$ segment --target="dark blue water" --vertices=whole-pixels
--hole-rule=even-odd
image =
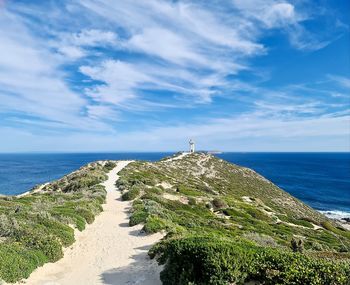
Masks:
[[[334,217],[338,215],[349,217],[350,214],[341,215],[340,211],[350,213],[350,153],[225,153],[218,156],[231,162],[251,168],[267,178],[283,189],[306,203],[316,209],[324,211],[333,211]]]
[[[350,153],[224,153],[217,156],[233,163],[252,168],[288,192],[315,208],[320,210],[329,211],[350,212]],[[110,159],[116,160],[121,159],[135,159],[155,161],[171,153],[90,153],[88,154],[0,154],[0,194],[15,195],[29,190],[35,185],[56,179],[70,172],[91,161]]]

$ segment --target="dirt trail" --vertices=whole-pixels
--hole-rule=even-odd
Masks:
[[[161,269],[154,261],[149,260],[147,253],[148,249],[163,236],[161,234],[147,235],[140,234],[141,225],[133,227],[128,227],[128,212],[132,203],[121,201],[121,196],[120,191],[116,191],[115,182],[119,177],[117,173],[125,167],[131,161],[118,161],[116,166],[108,175],[108,180],[103,183],[107,191],[107,200],[102,213],[95,218],[97,219],[82,232],[77,232],[76,237],[76,241],[71,247],[66,249],[63,258],[57,262],[47,264],[33,272],[29,279],[25,280],[24,284],[43,285],[61,285],[116,284],[121,285],[128,284],[156,285],[161,284],[159,278],[159,273]]]

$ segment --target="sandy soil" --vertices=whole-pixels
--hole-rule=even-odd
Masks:
[[[182,152],[182,153],[174,157],[170,158],[166,160],[164,160],[164,162],[168,162],[177,160],[181,159],[187,155],[191,154],[189,153],[191,152]]]
[[[128,213],[131,203],[121,201],[121,193],[117,191],[114,184],[118,177],[117,173],[127,165],[130,161],[119,161],[116,167],[109,174],[109,179],[104,183],[107,191],[107,201],[104,207],[104,211],[97,217],[93,224],[89,225],[83,232],[77,232],[76,237],[76,241],[71,247],[66,249],[63,258],[57,262],[47,264],[33,272],[29,279],[25,280],[24,284],[43,285],[69,285],[108,284],[129,285],[133,284],[154,285],[161,284],[159,277],[159,273],[161,269],[154,261],[149,260],[147,253],[148,249],[163,236],[160,234],[156,234],[147,236],[140,233],[141,225],[133,227],[128,227]]]

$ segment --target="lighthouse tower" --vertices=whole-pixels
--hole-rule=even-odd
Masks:
[[[195,151],[195,144],[193,140],[191,138],[189,142],[190,148],[190,153],[194,153]]]

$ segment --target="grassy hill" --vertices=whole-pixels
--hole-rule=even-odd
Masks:
[[[103,186],[98,184],[108,179],[106,173],[116,165],[111,162],[104,163],[91,163],[72,173],[56,181],[38,187],[28,194],[21,197],[12,196],[0,197],[0,281],[13,282],[28,277],[33,270],[47,262],[55,262],[63,256],[63,248],[71,245],[74,241],[74,228],[81,231],[85,228],[86,223],[92,223],[95,216],[103,210],[101,205],[105,202],[106,192]]]
[[[163,284],[240,284],[251,281],[267,284],[349,284],[350,269],[349,265],[350,255],[350,232],[285,192],[269,181],[252,170],[232,164],[208,154],[197,153],[184,156],[175,156],[156,162],[135,162],[128,165],[120,174],[121,178],[117,182],[125,200],[134,200],[130,222],[130,226],[143,223],[145,232],[150,233],[161,231],[167,231],[167,237],[149,252],[152,257],[156,256],[161,264],[165,264],[161,277]]]

